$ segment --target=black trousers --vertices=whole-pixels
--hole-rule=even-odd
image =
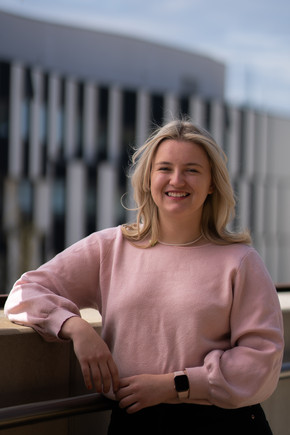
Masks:
[[[189,404],[182,404],[172,405],[162,404],[153,407],[147,408],[133,414],[129,414],[117,407],[112,410],[111,420],[108,430],[108,435],[124,434],[129,435],[195,435],[211,435],[220,433],[224,435],[273,435],[262,408],[259,404],[253,406],[236,409],[224,409],[212,406]]]

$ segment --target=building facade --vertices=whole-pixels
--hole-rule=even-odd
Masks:
[[[232,225],[251,228],[255,246],[263,258],[275,282],[289,282],[290,240],[290,174],[287,165],[289,154],[290,121],[248,108],[230,106],[224,102],[224,66],[215,60],[151,43],[121,36],[57,25],[0,13],[0,31],[5,33],[5,39],[0,38],[0,120],[0,292],[5,294],[22,272],[36,267],[63,249],[91,232],[132,220],[135,214],[122,207],[120,199],[125,194],[122,201],[130,207],[130,184],[127,173],[132,148],[141,145],[153,127],[182,114],[188,115],[193,121],[209,130],[228,155],[228,167],[237,197],[237,215]]]

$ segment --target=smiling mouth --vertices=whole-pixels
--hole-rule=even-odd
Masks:
[[[183,192],[166,192],[166,195],[170,197],[177,198],[181,198],[189,196],[189,193]]]

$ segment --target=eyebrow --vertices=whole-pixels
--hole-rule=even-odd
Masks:
[[[163,161],[159,162],[155,162],[154,165],[173,165],[174,163],[166,161]],[[187,162],[189,163],[185,163],[184,166],[197,166],[202,167],[202,165],[196,162]]]

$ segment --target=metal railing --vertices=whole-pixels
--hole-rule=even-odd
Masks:
[[[117,406],[117,402],[110,400],[99,394],[95,393],[67,398],[13,406],[0,409],[0,430],[20,426],[52,420],[90,413],[110,410],[115,406]],[[290,378],[290,362],[283,363],[281,372],[280,379]]]
[[[116,405],[115,402],[110,400],[99,394],[96,393],[66,398],[25,404],[8,407],[0,409],[0,430],[37,423],[80,415],[90,413],[111,410]]]

